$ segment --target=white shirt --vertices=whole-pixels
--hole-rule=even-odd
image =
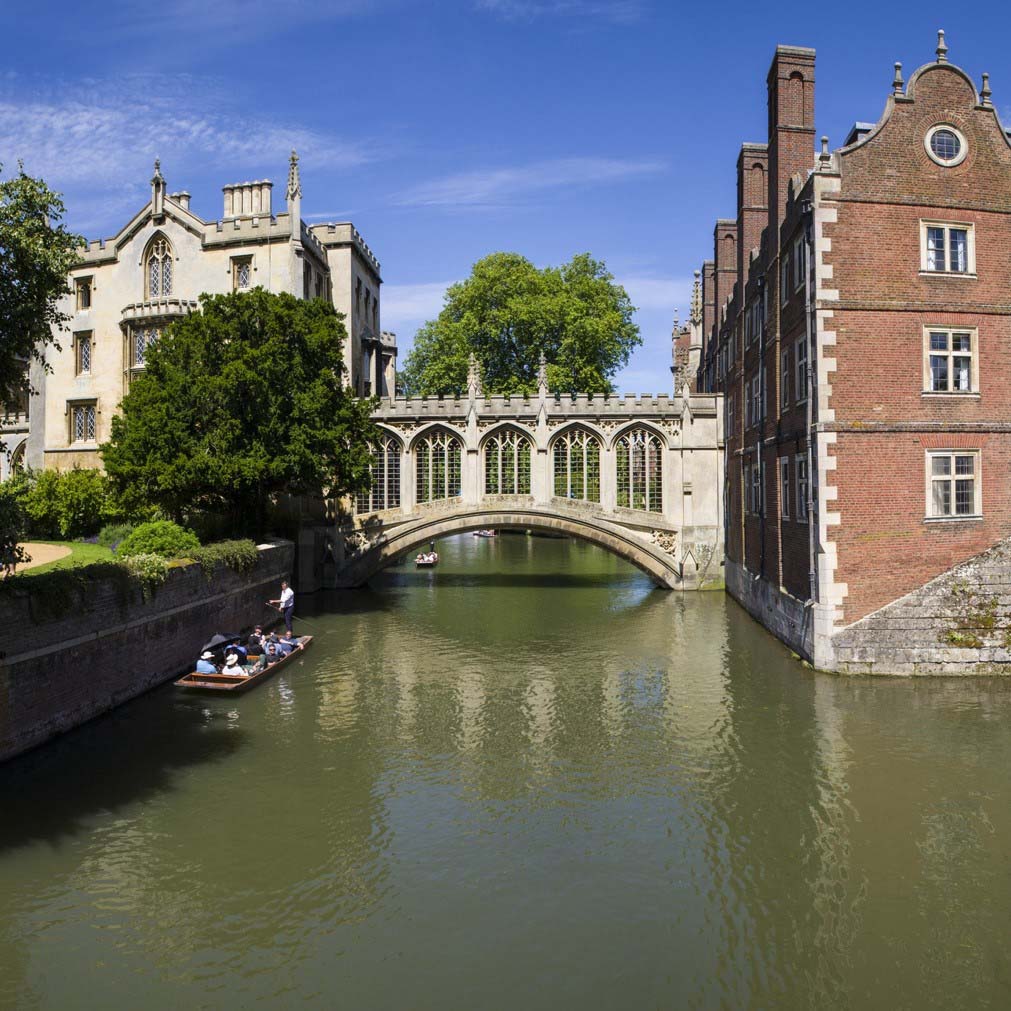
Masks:
[[[291,587],[287,587],[281,592],[280,599],[280,607],[283,609],[294,604],[294,592]]]

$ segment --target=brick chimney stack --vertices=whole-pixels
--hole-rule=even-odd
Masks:
[[[751,252],[760,245],[762,232],[766,225],[768,214],[767,204],[768,196],[768,145],[747,143],[742,145],[737,164],[737,217],[739,239],[736,268],[741,293],[747,281]]]
[[[815,140],[814,112],[815,64],[815,49],[780,45],[776,50],[767,78],[769,130],[768,143],[768,213],[770,262],[778,254],[780,225],[785,211],[789,178],[799,172],[805,176],[813,168]]]

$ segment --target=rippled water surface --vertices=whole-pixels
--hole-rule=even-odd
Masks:
[[[444,541],[437,571],[391,568],[366,591],[302,601],[303,627],[318,637],[302,663],[241,699],[199,698],[166,687],[0,770],[0,1007],[95,1008],[341,1007],[346,1008],[915,1008],[1011,1007],[1011,682],[843,680],[811,674],[721,594],[682,596],[654,590],[637,570],[581,542],[503,536],[494,541],[465,537]]]

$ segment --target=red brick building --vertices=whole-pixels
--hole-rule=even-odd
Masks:
[[[727,585],[730,593],[781,638],[820,667],[835,668],[839,633],[1011,534],[1011,142],[996,113],[985,73],[981,87],[951,62],[941,32],[935,58],[903,82],[899,64],[879,122],[855,124],[841,149],[815,151],[814,50],[778,46],[768,76],[768,140],[742,145],[737,165],[737,215],[716,221],[713,259],[703,264],[703,346],[698,378],[700,389],[725,393],[727,453],[726,508]]]

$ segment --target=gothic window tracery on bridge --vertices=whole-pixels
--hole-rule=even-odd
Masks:
[[[146,281],[145,290],[148,298],[152,300],[166,297],[172,295],[173,270],[172,249],[167,240],[159,234],[151,242],[148,249],[145,265],[145,277]]]
[[[370,467],[371,477],[371,487],[366,491],[358,493],[356,500],[356,511],[361,514],[399,507],[401,503],[400,470],[401,460],[401,449],[399,441],[390,435],[381,439],[374,451]]]
[[[649,430],[637,428],[623,434],[616,442],[616,466],[617,506],[655,512],[663,512],[662,481],[662,447],[660,439]]]
[[[485,494],[512,494],[529,495],[531,491],[531,461],[532,445],[530,439],[518,432],[510,429],[499,432],[487,439],[484,448],[485,476]]]
[[[556,497],[600,503],[600,470],[601,444],[599,439],[584,429],[571,429],[556,437],[553,449],[554,493]]]
[[[418,440],[415,445],[414,454],[416,477],[416,502],[420,504],[461,496],[461,468],[462,446],[460,439],[448,432],[434,431]]]

